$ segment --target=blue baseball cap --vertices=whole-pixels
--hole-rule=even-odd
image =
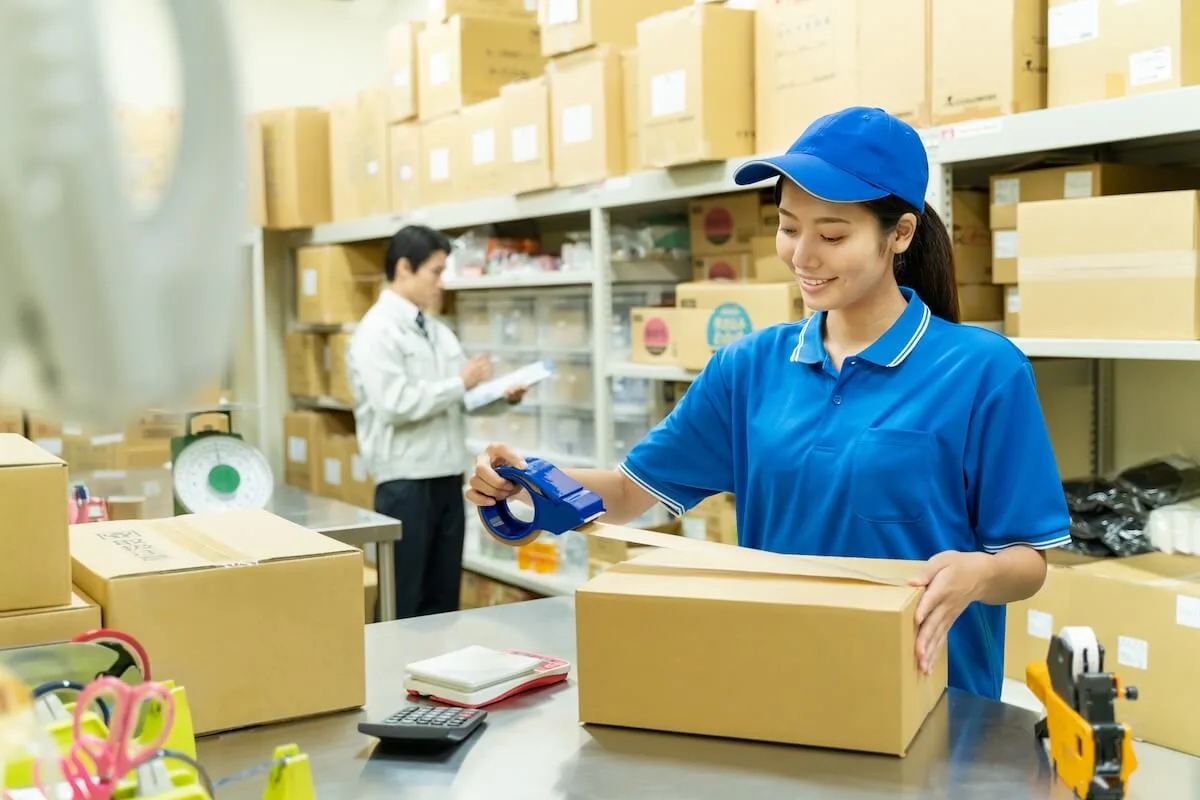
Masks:
[[[821,117],[812,123],[784,154],[750,161],[735,170],[734,180],[737,185],[749,185],[780,176],[786,177],[819,199],[839,203],[858,203],[895,195],[920,210],[924,208],[929,175],[928,155],[918,133],[913,127],[878,108],[855,106]]]

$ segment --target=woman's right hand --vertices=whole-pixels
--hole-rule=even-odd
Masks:
[[[491,506],[516,495],[521,491],[520,487],[505,479],[496,472],[495,468],[506,464],[523,470],[527,466],[524,460],[508,446],[500,443],[492,443],[477,457],[474,471],[468,482],[467,499],[477,506]]]

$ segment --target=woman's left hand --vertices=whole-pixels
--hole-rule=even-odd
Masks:
[[[920,670],[925,674],[930,674],[937,656],[945,644],[948,632],[953,624],[970,603],[980,598],[993,565],[993,556],[978,552],[947,551],[938,554],[928,561],[920,575],[909,582],[913,586],[924,586],[925,590],[917,607],[915,620],[918,627],[916,643],[916,656]]]

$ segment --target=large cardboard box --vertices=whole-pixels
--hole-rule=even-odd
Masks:
[[[928,0],[893,0],[887,3],[864,0],[808,0],[804,2],[759,3],[756,10],[756,131],[758,152],[779,152],[787,148],[811,121],[823,115],[856,104],[879,106],[917,127],[929,124],[928,48]]]
[[[423,123],[420,136],[421,156],[420,182],[422,206],[443,204],[456,202],[465,191],[466,171],[463,156],[466,150],[462,142],[464,134],[462,117],[458,114],[451,114]]]
[[[300,410],[287,413],[284,418],[285,450],[285,481],[288,485],[315,493],[321,493],[326,441],[337,434],[353,432],[354,428],[352,416],[346,413],[327,411]]]
[[[358,93],[358,156],[356,165],[359,200],[359,212],[363,217],[388,214],[391,186],[391,173],[388,161],[390,138],[388,120],[388,92],[382,89],[372,89]]]
[[[292,331],[287,334],[285,346],[288,394],[296,396],[319,397],[329,395],[330,377],[327,336],[323,333],[310,331]]]
[[[956,287],[959,302],[960,322],[998,322],[1003,320],[1004,290],[1002,286],[989,284],[961,284]]]
[[[479,197],[491,197],[503,194],[505,173],[503,166],[501,146],[503,125],[503,110],[501,97],[497,97],[464,108],[461,113],[462,132],[459,141],[464,150],[461,162],[464,166],[465,178],[460,196],[464,200]]]
[[[540,54],[540,29],[534,22],[456,15],[445,21],[427,25],[418,36],[419,115],[421,120],[429,120],[458,111],[467,106],[499,96],[501,87],[508,83],[534,77],[543,73],[543,60]]]
[[[674,324],[678,310],[672,307],[638,307],[630,310],[631,342],[631,359],[633,363],[668,365],[678,364],[679,337]]]
[[[934,124],[948,124],[1045,108],[1047,89],[1046,71],[1047,55],[1046,45],[1047,15],[1046,0],[979,0],[972,2],[957,0],[930,0],[932,17],[931,62],[932,120]]]
[[[952,215],[953,243],[956,277],[956,281],[961,284],[982,284],[992,282],[992,244],[989,226],[989,200],[987,192],[971,190],[955,190],[952,197]]]
[[[625,153],[626,159],[625,171],[629,174],[641,171],[643,167],[640,149],[640,121],[639,60],[637,48],[628,48],[621,52],[624,108],[624,123],[626,135]]]
[[[1156,553],[1125,558],[1108,559],[1073,568],[1068,574],[1072,620],[1091,627],[1106,651],[1105,670],[1118,673],[1124,682],[1139,689],[1138,701],[1119,704],[1119,719],[1130,725],[1135,738],[1200,757],[1200,718],[1193,711],[1200,699],[1195,679],[1195,654],[1200,646],[1200,559],[1190,556]]]
[[[538,19],[541,26],[541,38],[542,54],[547,57],[557,56],[599,45],[612,45],[620,48],[636,46],[637,41],[637,24],[643,19],[691,4],[691,0],[538,0]]]
[[[994,229],[1012,229],[1017,227],[1017,207],[1019,203],[1188,189],[1200,189],[1200,171],[1176,166],[1164,167],[1097,162],[992,175],[990,179],[990,226]]]
[[[1024,203],[1018,206],[1019,251],[1018,260],[1022,334],[1026,337],[1193,340],[1200,337],[1200,192],[1178,191]]]
[[[1073,609],[1069,581],[1064,572],[1075,567],[1093,562],[1097,559],[1066,550],[1057,549],[1046,552],[1047,576],[1042,588],[1031,598],[1008,604],[1006,608],[1006,618],[1004,674],[1007,678],[1025,683],[1027,665],[1034,661],[1043,661],[1047,658],[1051,638],[1059,633],[1063,627],[1088,623],[1078,618]]]
[[[388,30],[385,41],[385,57],[387,72],[387,121],[392,123],[406,121],[416,116],[418,110],[417,91],[417,37],[423,26],[420,21],[399,23]]]
[[[320,324],[340,324],[357,322],[378,298],[383,279],[383,248],[376,244],[357,244],[353,245],[329,245],[301,247],[296,251],[297,267],[297,320],[303,323]]]
[[[330,199],[332,219],[338,221],[363,217],[358,183],[360,156],[360,119],[358,97],[336,99],[329,104],[328,167],[330,187]]]
[[[920,674],[915,657],[915,613],[922,590],[906,584],[919,568],[915,562],[797,557],[767,553],[661,534],[667,545],[606,569],[577,590],[575,599],[580,719],[586,723],[904,755],[946,688],[946,655],[941,653],[931,675]],[[755,682],[763,691],[729,692],[731,676],[744,672],[751,663]],[[815,657],[815,642],[853,641],[855,646],[825,648]],[[780,636],[780,630],[803,632],[794,637]]]
[[[643,19],[638,25],[638,112],[641,161],[647,168],[663,168],[684,164],[749,156],[755,153],[754,120],[754,94],[746,88],[754,85],[754,11],[705,4],[691,6]]]
[[[546,66],[549,79],[553,138],[553,169],[555,184],[566,187],[597,182],[623,174],[625,169],[625,136],[622,63],[619,50],[607,44],[555,59]]]
[[[355,400],[352,390],[347,358],[353,334],[347,332],[336,332],[329,335],[328,344],[324,363],[328,371],[329,379],[329,394],[334,400],[353,407]]]
[[[257,117],[262,137],[267,227],[274,229],[306,228],[332,220],[330,173],[330,117],[328,112],[314,108],[292,108],[262,112]]]
[[[390,175],[389,208],[393,214],[409,214],[423,203],[420,189],[421,163],[421,125],[415,121],[391,125],[389,137],[389,160]]]
[[[761,217],[761,200],[758,192],[739,192],[692,200],[689,204],[690,251],[693,257],[747,252],[751,250],[751,239],[761,233],[763,225]]]
[[[187,688],[196,732],[202,734],[358,707],[365,702],[362,552],[262,510],[237,510],[142,521],[114,521],[72,526],[69,534],[76,585],[102,606],[105,626],[129,632],[153,654],[156,671]]]
[[[0,612],[0,648],[13,648],[65,642],[85,633],[102,627],[101,609],[94,601],[75,590],[71,595],[69,603],[60,606],[25,610]]]
[[[1048,19],[1048,103],[1051,108],[1183,87],[1200,83],[1200,3],[1195,0],[1084,0],[1049,0]]]
[[[704,367],[712,353],[746,335],[769,326],[802,319],[806,313],[801,293],[796,282],[771,284],[721,281],[679,283],[676,292],[678,311],[675,322],[679,332],[678,361],[683,368],[697,370]]]
[[[519,194],[553,187],[550,111],[550,91],[547,77],[542,76],[506,85],[501,90],[502,115],[500,154],[504,174],[503,183],[512,194]]]
[[[71,573],[67,531],[68,473],[66,463],[19,434],[0,434],[0,519],[5,535],[0,536],[0,611],[62,606],[71,602]]]

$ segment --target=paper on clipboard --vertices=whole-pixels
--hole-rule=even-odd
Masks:
[[[465,394],[464,401],[467,411],[474,411],[501,399],[508,390],[519,387],[529,387],[552,376],[553,372],[548,361],[537,361],[519,368],[509,373],[478,385]]]

